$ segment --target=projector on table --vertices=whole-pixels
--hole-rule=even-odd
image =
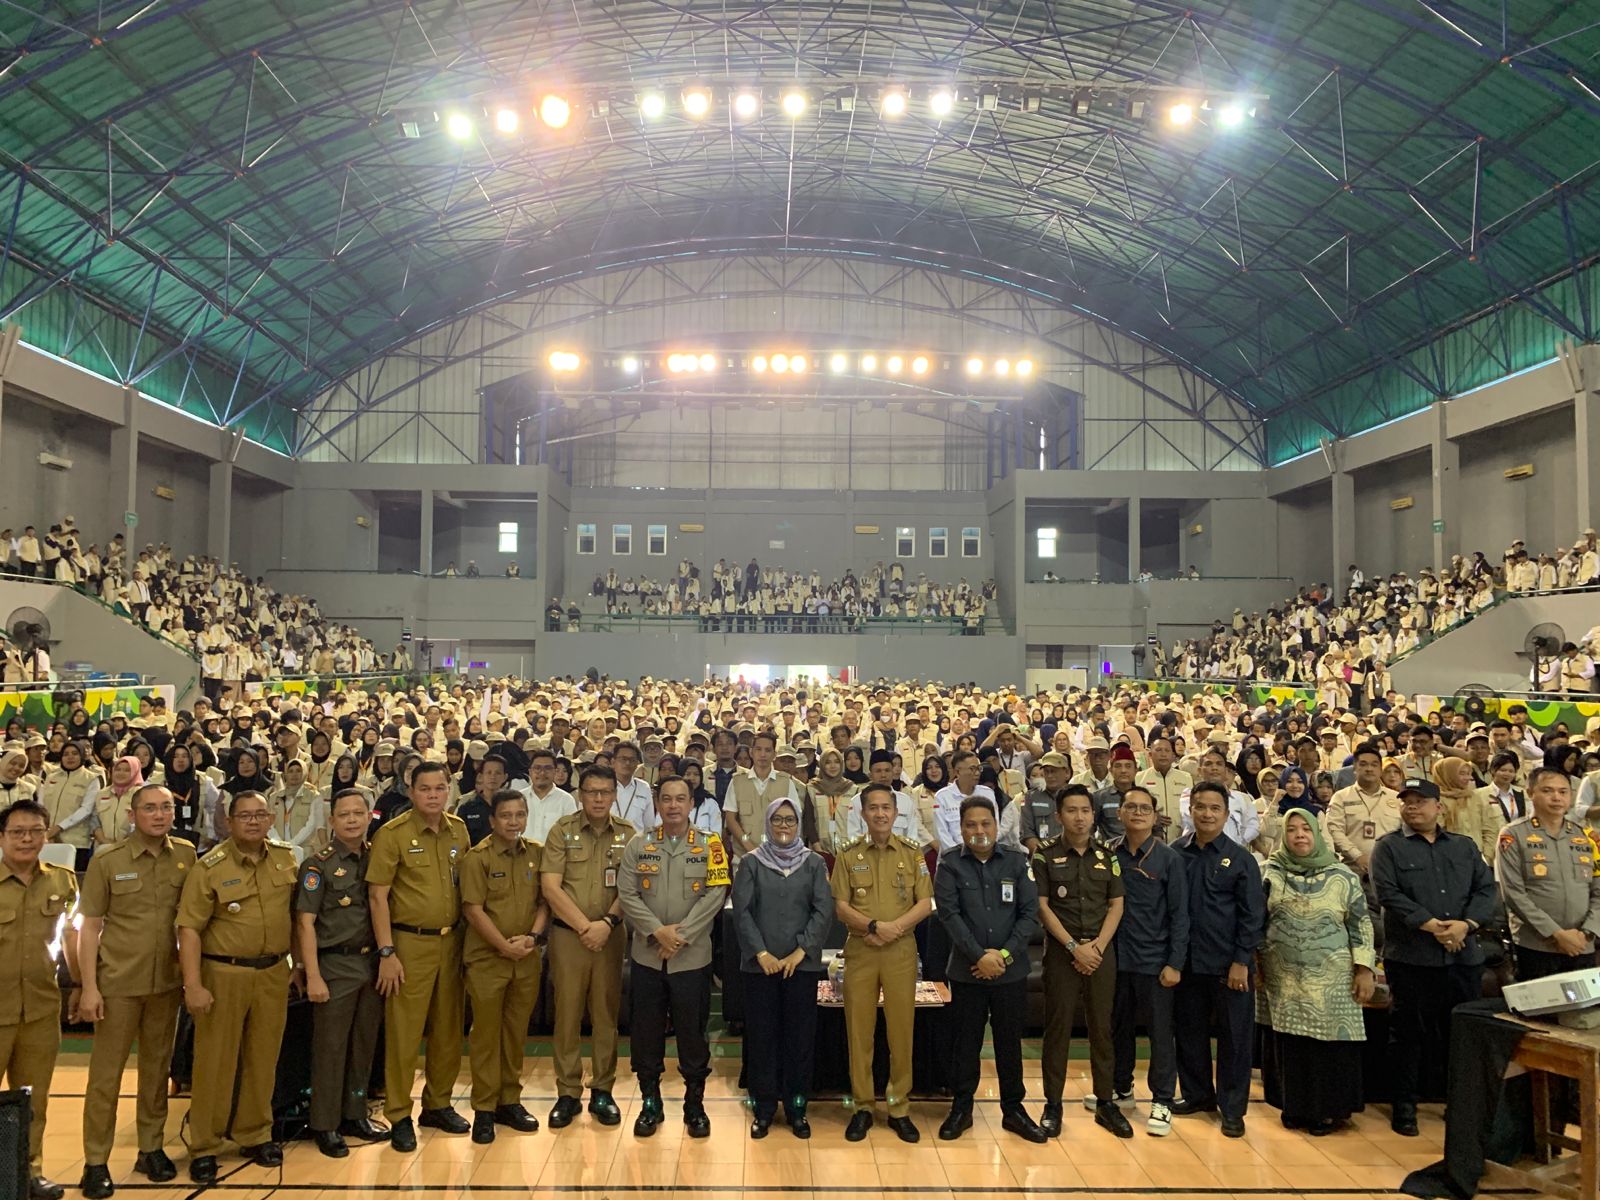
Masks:
[[[1554,1017],[1564,1024],[1578,1028],[1600,1028],[1600,973],[1600,969],[1589,967],[1526,982],[1510,984],[1504,988],[1504,997],[1511,1010],[1523,1016]]]

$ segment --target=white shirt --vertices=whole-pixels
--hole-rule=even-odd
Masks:
[[[1223,829],[1224,834],[1247,848],[1260,833],[1260,819],[1253,800],[1247,794],[1237,791],[1229,791],[1229,813]],[[1185,790],[1180,797],[1179,802],[1183,833],[1191,833],[1194,829],[1190,814],[1190,790]]]
[[[967,797],[955,784],[949,784],[936,793],[934,799],[935,832],[940,853],[963,844],[960,826],[960,807]],[[970,795],[987,799],[996,809],[998,826],[998,803],[992,789],[988,785],[978,784]]]
[[[528,819],[525,835],[529,840],[543,844],[547,839],[549,830],[558,819],[577,810],[578,806],[574,797],[562,788],[553,786],[542,799],[528,787],[526,793],[528,805]]]
[[[897,814],[892,831],[922,846],[928,839],[921,827],[916,802],[907,792],[895,791]],[[854,840],[867,835],[867,828],[861,812],[861,798],[859,794],[851,799],[846,816],[846,840]]]
[[[692,825],[703,833],[722,834],[724,825],[722,811],[717,805],[715,797],[708,792],[707,799],[698,804],[691,813],[690,821]]]
[[[652,790],[649,784],[642,779],[636,777],[627,784],[617,782],[617,792],[613,807],[615,814],[632,824],[636,830],[654,828],[656,821]]]

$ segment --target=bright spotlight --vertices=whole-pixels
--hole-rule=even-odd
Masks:
[[[621,367],[624,373],[629,375],[636,374],[639,369],[639,362],[637,358],[629,355],[622,360]]]
[[[548,358],[548,363],[552,370],[559,373],[570,373],[576,371],[581,364],[580,355],[569,351],[553,351]]]
[[[807,358],[803,355],[795,355],[790,357],[790,368],[792,373],[797,374],[805,373],[809,365]]]
[[[865,374],[869,374],[875,372],[878,367],[878,360],[876,356],[871,354],[867,354],[862,357],[860,361],[860,370]]]
[[[495,127],[498,132],[504,134],[514,134],[519,128],[520,118],[516,109],[509,107],[502,107],[496,110],[494,121]]]
[[[981,358],[973,357],[967,360],[965,365],[966,373],[970,376],[976,377],[982,375],[984,368],[984,362]]]
[[[789,369],[790,364],[788,356],[780,353],[772,356],[771,361],[771,367],[774,373],[779,374],[787,373]]]
[[[559,129],[567,126],[571,113],[570,104],[564,97],[554,94],[543,96],[540,102],[539,111],[541,121],[550,128]]]
[[[1009,376],[1011,369],[1011,365],[1008,359],[997,359],[993,365],[995,375],[1003,378]]]
[[[692,119],[702,119],[711,111],[712,99],[710,92],[703,88],[696,87],[685,89],[682,93],[682,102],[685,113]]]
[[[1191,103],[1180,102],[1171,106],[1168,111],[1168,119],[1170,124],[1175,127],[1183,127],[1191,124],[1194,118],[1194,109]]]
[[[885,365],[888,373],[893,375],[897,375],[902,371],[904,363],[902,357],[895,355],[888,358]]]
[[[883,94],[880,101],[880,111],[882,116],[888,119],[897,119],[905,114],[907,107],[907,98],[905,92],[899,89],[892,89]]]
[[[699,369],[709,374],[714,371],[716,367],[716,357],[708,352],[700,356],[698,361]]]
[[[948,88],[940,88],[931,94],[928,101],[930,112],[937,117],[946,117],[952,112],[954,105],[954,94]]]
[[[830,357],[829,364],[829,369],[832,374],[844,374],[848,367],[848,358],[843,354],[834,354]]]
[[[470,140],[474,132],[474,124],[471,118],[463,113],[455,112],[447,115],[445,123],[445,128],[448,136],[455,140],[463,142]]]
[[[668,356],[667,361],[667,366],[669,373],[681,373],[683,369],[683,355],[674,353]]]
[[[803,115],[807,106],[807,98],[804,92],[798,91],[789,91],[783,95],[781,102],[784,113],[792,119],[797,119]]]
[[[759,110],[760,104],[760,99],[757,93],[749,91],[741,91],[735,95],[733,106],[735,115],[741,119],[749,119],[755,116]]]
[[[929,360],[924,356],[918,356],[912,360],[911,367],[912,373],[919,376],[926,373],[929,368]]]
[[[1015,370],[1018,377],[1024,378],[1031,377],[1034,367],[1032,360],[1024,358],[1019,360],[1016,364]]]
[[[661,93],[652,91],[644,93],[639,97],[638,105],[641,115],[647,120],[653,121],[662,117],[666,110],[666,99]]]
[[[1225,128],[1237,128],[1243,123],[1245,116],[1243,106],[1236,102],[1231,102],[1222,106],[1218,112],[1218,119],[1219,125]]]
[[[768,367],[768,361],[765,356],[757,355],[751,361],[751,367],[754,372],[758,374],[765,373]]]

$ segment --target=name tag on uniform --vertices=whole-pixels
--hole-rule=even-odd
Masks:
[[[407,854],[426,854],[425,848],[414,846],[407,849]]]
[[[130,872],[126,873],[121,873],[114,876],[114,881],[123,881],[136,879],[140,877],[137,872]]]
[[[616,867],[610,867],[605,871],[604,878],[604,886],[608,888],[616,888],[618,873]]]
[[[1371,820],[1363,822],[1363,837],[1370,839],[1374,838],[1376,833],[1375,823]]]
[[[1000,896],[1002,903],[1014,903],[1015,899],[1015,892],[1014,881],[1006,880],[1001,882],[1000,889]]]

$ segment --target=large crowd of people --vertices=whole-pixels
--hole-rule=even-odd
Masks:
[[[632,994],[631,1061],[643,1098],[632,1132],[648,1138],[662,1126],[667,1014],[675,1031],[685,1133],[707,1137],[708,1009],[713,977],[743,981],[752,1138],[782,1122],[806,1139],[818,998],[835,926],[843,926],[842,991],[850,1066],[848,1139],[865,1139],[876,1118],[872,1033],[881,1001],[889,1038],[888,1128],[907,1142],[921,1137],[909,1109],[913,1039],[938,1035],[951,1102],[937,1136],[954,1141],[970,1127],[984,1030],[993,1044],[1004,1130],[1036,1142],[1061,1133],[1069,1040],[1081,1011],[1089,1034],[1094,1121],[1114,1137],[1133,1137],[1135,1032],[1149,1036],[1145,1133],[1163,1137],[1178,1119],[1214,1114],[1226,1136],[1243,1136],[1257,1042],[1267,1101],[1289,1126],[1329,1135],[1363,1106],[1363,1010],[1387,996],[1392,1128],[1415,1135],[1423,1065],[1445,1061],[1442,1012],[1481,988],[1487,929],[1509,929],[1519,978],[1593,962],[1600,893],[1591,870],[1547,871],[1541,837],[1577,863],[1600,853],[1586,820],[1600,801],[1600,723],[1535,731],[1523,705],[1484,725],[1446,707],[1420,715],[1389,691],[1364,716],[1345,705],[1249,705],[1233,694],[1164,698],[1141,690],[1023,694],[941,684],[616,681],[598,678],[335,692],[172,713],[156,698],[99,722],[66,696],[48,729],[11,721],[0,755],[0,879],[30,918],[0,925],[0,962],[9,963],[16,1052],[4,1065],[9,1085],[31,1087],[33,1195],[59,1196],[40,1162],[64,984],[72,1015],[96,1023],[84,1117],[84,1194],[107,1197],[118,1084],[133,1038],[139,1039],[138,1171],[159,1183],[177,1175],[164,1147],[167,1074],[190,1062],[189,1178],[213,1183],[225,1143],[260,1165],[281,1162],[271,1108],[276,1064],[307,1049],[282,1039],[291,987],[312,1000],[310,1131],[323,1154],[342,1158],[353,1140],[415,1150],[419,1125],[483,1141],[540,1127],[522,1101],[523,1044],[543,973],[551,979],[557,1131],[582,1116],[615,1126],[618,1010],[624,971]],[[1040,941],[1045,1008],[1041,1108],[1029,1113],[1021,1068],[1023,1002]],[[922,1030],[911,1020],[921,974],[948,981],[946,1021]],[[468,998],[472,1120],[450,1104]],[[375,1057],[383,1073],[381,1126],[366,1094]],[[428,1041],[420,1110],[410,1098],[421,1039]],[[738,954],[724,960],[716,927],[732,920]]]
[[[1241,608],[1214,622],[1209,637],[1150,644],[1144,669],[1156,678],[1274,682],[1314,687],[1322,704],[1366,709],[1389,688],[1388,666],[1424,643],[1468,621],[1506,595],[1554,591],[1600,585],[1600,536],[1588,528],[1569,550],[1532,557],[1520,540],[1505,551],[1498,571],[1480,551],[1468,558],[1456,555],[1442,576],[1425,567],[1413,577],[1403,572],[1371,577],[1352,563],[1343,592],[1324,584],[1312,584],[1278,607],[1246,615]],[[1577,639],[1564,643],[1529,667],[1530,690],[1579,696],[1592,695],[1596,658],[1600,656],[1599,622]]]

